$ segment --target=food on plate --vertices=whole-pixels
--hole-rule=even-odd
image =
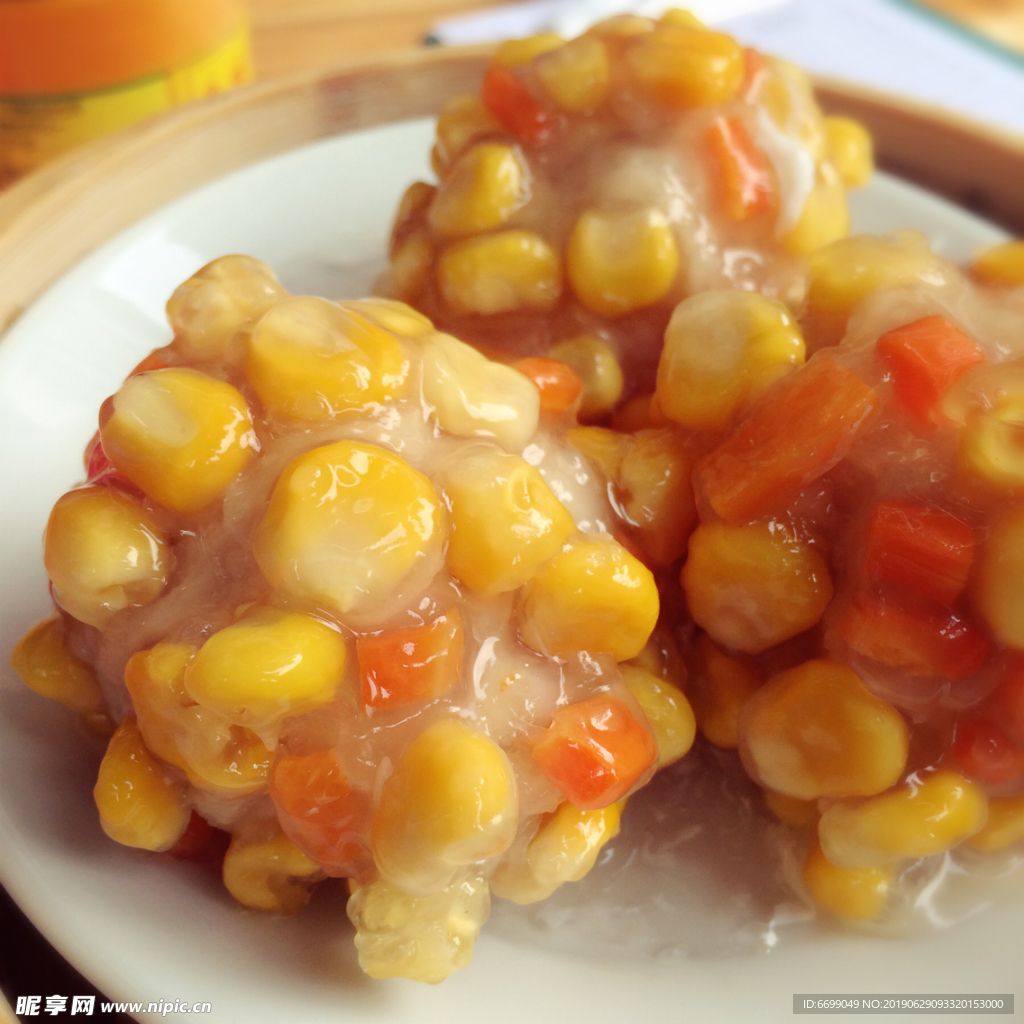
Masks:
[[[715,745],[735,749],[775,816],[806,838],[802,886],[819,906],[849,921],[883,920],[898,900],[940,871],[943,853],[969,865],[979,852],[1008,849],[1024,836],[1024,674],[1024,586],[1024,457],[1018,429],[1024,402],[1024,314],[1011,275],[1013,244],[978,255],[966,274],[931,252],[923,236],[907,233],[841,239],[810,254],[806,298],[796,327],[783,329],[777,316],[771,345],[738,305],[764,299],[711,292],[685,299],[672,314],[658,371],[656,399],[663,415],[682,426],[689,449],[698,451],[693,479],[698,516],[679,577],[695,632],[687,688],[701,733]],[[753,395],[744,390],[767,365],[774,380]]]
[[[806,76],[792,65],[747,48],[682,11],[670,11],[657,21],[633,15],[612,17],[569,42],[549,33],[501,44],[488,66],[479,95],[455,96],[439,116],[431,162],[439,183],[416,182],[407,190],[395,218],[384,292],[418,307],[440,327],[478,345],[528,356],[551,356],[575,367],[584,384],[583,420],[596,420],[627,398],[652,392],[663,331],[680,299],[715,288],[756,292],[796,308],[801,300],[807,254],[849,231],[845,190],[865,184],[872,172],[872,147],[865,129],[847,118],[822,116]]]
[[[266,265],[230,255],[206,266],[177,289],[167,305],[175,340],[145,359],[100,410],[100,428],[87,453],[87,480],[58,499],[45,530],[44,557],[58,614],[30,630],[13,653],[14,666],[31,687],[68,705],[110,736],[94,791],[103,831],[125,846],[220,863],[226,889],[247,907],[288,913],[300,908],[323,877],[347,878],[361,964],[370,975],[437,982],[467,963],[493,893],[526,904],[585,874],[613,835],[629,794],[689,749],[696,731],[669,638],[656,630],[660,602],[654,567],[678,555],[665,533],[682,533],[694,506],[663,507],[662,490],[687,486],[692,461],[665,429],[630,438],[618,472],[629,477],[631,519],[615,511],[607,482],[571,443],[581,388],[565,365],[529,360],[522,370],[492,361],[399,302],[375,299],[337,303],[287,294]]]

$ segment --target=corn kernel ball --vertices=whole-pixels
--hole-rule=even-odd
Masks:
[[[457,159],[441,183],[428,211],[428,221],[435,233],[442,238],[450,238],[492,230],[503,226],[530,199],[531,187],[528,166],[516,148],[501,143],[483,141],[474,145]]]
[[[248,405],[239,391],[231,385],[189,368],[166,368],[130,377],[101,411],[100,437],[105,453],[117,470],[157,501],[174,510],[188,514],[198,512],[214,501],[240,472],[259,447]]]
[[[734,39],[721,33],[701,29],[666,25],[651,32],[639,35],[625,53],[626,64],[636,84],[653,99],[672,107],[685,108],[712,106],[728,102],[738,91],[743,79],[745,63],[741,47]]]
[[[63,625],[58,615],[34,625],[18,642],[11,653],[11,665],[26,684],[41,695],[58,701],[98,725],[106,720],[106,703],[93,667],[77,658],[67,649]]]
[[[464,94],[453,97],[446,101],[438,117],[436,128],[436,142],[431,155],[433,168],[440,178],[459,155],[474,141],[483,136],[503,134],[505,130],[502,124],[477,95]],[[409,188],[418,188],[417,193],[410,199],[417,200],[426,195],[424,190],[430,189],[429,196],[431,200],[436,189],[420,182]],[[413,210],[400,208],[395,223],[402,223]],[[428,203],[423,203],[424,210]]]
[[[333,699],[346,667],[345,641],[337,631],[312,616],[257,607],[238,622],[211,635],[185,669],[183,681],[186,693],[200,705],[218,712],[235,725],[262,728],[278,721],[286,715],[303,714]]]
[[[881,867],[903,858],[924,857],[947,851],[981,830],[987,820],[987,799],[982,787],[948,770],[914,774],[893,790],[862,800],[837,801],[823,812],[818,829],[822,852],[833,865],[850,870]]]
[[[378,870],[387,881],[417,896],[430,895],[452,884],[463,867],[503,853],[511,843],[517,827],[518,805],[515,779],[507,756],[492,740],[452,719],[441,719],[428,726],[408,746],[384,784],[371,827],[371,846]]]
[[[838,172],[829,161],[818,164],[815,170],[815,182],[805,201],[797,223],[784,234],[781,240],[786,251],[795,256],[807,256],[826,246],[846,238],[850,228],[850,215],[843,182]]]
[[[376,325],[403,338],[419,338],[433,331],[433,324],[427,317],[406,303],[397,300],[375,297],[357,300],[346,300],[338,305],[349,316],[365,317]]]
[[[185,671],[196,656],[196,648],[190,644],[160,643],[151,649],[138,652],[129,659],[124,672],[125,685],[131,697],[139,729],[148,749],[165,761],[184,771],[192,784],[198,788],[234,796],[250,794],[265,788],[272,755],[258,736],[249,729],[236,725],[215,710],[196,703],[184,688]]]
[[[268,582],[297,598],[316,601],[342,614],[361,613],[378,605],[403,585],[426,585],[440,567],[446,520],[431,482],[393,454],[375,446],[343,440],[300,455],[288,464],[273,489],[267,513],[256,532],[254,547],[257,561]]]
[[[603,846],[618,834],[621,814],[621,804],[614,803],[606,807],[592,810],[582,810],[564,801],[555,811],[545,816],[537,832],[519,856],[514,851],[500,863],[490,881],[492,894],[524,906],[545,899],[564,883],[582,879],[593,867]]]
[[[508,69],[527,65],[540,55],[557,50],[565,44],[563,37],[553,32],[545,32],[526,37],[506,40],[500,44],[494,54],[493,61],[500,67]]]
[[[404,978],[436,985],[470,964],[475,943],[490,908],[490,895],[487,881],[468,872],[445,888],[427,895],[414,895],[380,877],[368,882],[349,880],[351,894],[346,911],[356,930],[355,940],[360,967],[369,977],[377,979]]]
[[[858,121],[846,117],[831,115],[824,118],[825,131],[830,154],[845,188],[851,189],[864,187],[874,172],[873,142],[869,133]]]
[[[815,546],[788,536],[778,523],[760,522],[744,526],[716,522],[701,524],[690,537],[688,555],[680,576],[692,617],[718,644],[745,653],[759,653],[816,625],[831,599],[833,590],[827,562]]]
[[[587,209],[578,219],[571,233],[566,252],[566,271],[574,292],[588,310],[603,316],[616,317],[656,303],[667,296],[675,282],[680,260],[679,248],[671,225],[660,211],[652,207],[620,209]]]
[[[583,385],[582,397],[578,415],[584,421],[596,419],[608,412],[617,404],[622,395],[624,382],[621,366],[614,350],[607,342],[595,335],[583,334],[557,343],[549,350],[549,356],[567,364],[575,370]]]
[[[611,653],[619,662],[629,660],[641,652],[656,624],[659,607],[658,589],[650,571],[618,543],[609,539],[579,536],[572,540],[522,588],[519,607],[520,632],[523,640],[535,650],[558,656],[573,656],[580,650]]]
[[[489,315],[528,310],[549,312],[556,306],[562,293],[562,267],[558,254],[545,239],[533,232],[513,229],[457,241],[443,249],[437,259],[436,274],[439,288],[445,303],[453,313]]]
[[[103,830],[113,840],[127,846],[154,851],[169,850],[185,831],[190,817],[184,798],[183,787],[172,779],[146,748],[134,718],[125,718],[112,736],[100,765],[94,796]]]
[[[730,656],[719,650],[705,633],[700,633],[694,645],[695,657],[694,669],[689,680],[688,691],[698,728],[708,741],[724,749],[734,749],[739,745],[738,724],[740,711],[745,702],[761,686],[761,679],[755,669],[742,659]]]
[[[212,261],[175,289],[166,306],[167,317],[175,336],[175,344],[187,358],[205,361],[215,361],[232,355],[231,346],[237,335],[288,294],[267,265],[249,256],[229,255]]]
[[[804,364],[805,349],[800,329],[784,304],[751,292],[711,291],[690,296],[677,306],[667,326],[657,377],[657,403],[668,418],[690,429],[717,432],[725,430],[739,410],[793,368]]]
[[[222,875],[225,886],[237,901],[250,908],[287,914],[295,913],[308,901],[313,884],[322,874],[320,867],[277,827],[276,821],[273,826],[258,827],[234,834],[223,861]]]
[[[443,473],[443,486],[450,510],[449,569],[477,593],[492,595],[517,589],[530,579],[541,565],[558,553],[575,527],[573,519],[548,486],[538,470],[519,457],[495,450],[482,449],[465,453]]]
[[[803,869],[803,881],[816,903],[842,919],[864,921],[877,919],[886,908],[893,884],[893,872],[888,866],[847,869],[832,864],[822,852],[816,835],[812,834]]]
[[[459,437],[492,437],[510,452],[521,453],[536,431],[540,414],[540,398],[538,388],[527,377],[510,367],[490,360],[472,347],[447,334],[438,333],[427,338],[422,345],[422,386],[423,396],[439,426],[444,430]]]
[[[294,297],[277,304],[253,327],[246,359],[246,373],[262,403],[272,415],[293,422],[323,423],[342,413],[360,411],[396,395],[404,384],[409,368],[408,360],[393,333],[365,315],[358,307],[335,304],[316,297]]]
[[[620,669],[624,681],[643,711],[656,740],[658,753],[658,767],[662,768],[678,760],[688,752],[694,742],[696,727],[694,713],[686,697],[679,688],[644,669],[633,665],[622,665]]]
[[[89,486],[68,492],[57,501],[50,514],[44,537],[44,564],[52,582],[57,603],[74,617],[101,629],[113,614],[126,608],[147,604],[161,594],[168,579],[171,555],[164,533],[153,518],[137,500],[109,487]]]
[[[909,733],[906,721],[896,708],[872,694],[853,670],[841,664],[821,659],[808,662],[774,676],[746,701],[740,713],[738,732],[740,754],[749,775],[760,784],[781,793],[806,800],[824,796],[870,796],[891,787],[903,773],[908,753]]]

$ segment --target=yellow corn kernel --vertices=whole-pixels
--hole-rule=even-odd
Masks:
[[[401,587],[415,589],[426,585],[441,565],[445,523],[440,501],[430,481],[393,454],[375,446],[343,440],[300,455],[288,464],[274,487],[267,512],[255,535],[254,547],[257,561],[268,582],[293,596],[322,603],[343,614],[372,610]]]
[[[631,433],[644,429],[667,425],[670,421],[661,412],[654,393],[645,393],[636,396],[625,403],[615,411],[612,417],[612,427],[615,431]]]
[[[850,314],[860,302],[876,291],[906,286],[920,281],[941,285],[945,280],[942,265],[930,251],[926,237],[916,232],[904,231],[887,236],[857,236],[837,241],[811,254],[808,266],[808,284],[804,322],[805,336],[814,338],[818,347],[835,344],[841,340]]]
[[[614,483],[618,478],[626,451],[626,437],[618,431],[602,427],[577,427],[569,430],[566,435],[566,441],[580,452],[599,469],[608,481]]]
[[[393,222],[389,243],[389,255],[393,256],[398,244],[408,235],[413,222],[423,220],[437,192],[437,187],[422,181],[413,181],[403,194],[399,202]]]
[[[958,453],[961,470],[982,481],[1003,494],[1014,495],[1024,492],[1024,438],[1021,431],[1024,426],[1024,392],[1004,386],[990,405],[968,411],[963,428],[958,437]]]
[[[451,572],[478,593],[492,595],[517,589],[533,576],[539,566],[558,553],[575,527],[572,517],[547,485],[539,471],[520,457],[491,449],[481,449],[462,454],[444,473],[443,486],[450,511],[450,532],[448,562]]]
[[[952,848],[984,827],[987,816],[987,799],[982,787],[947,769],[913,775],[895,789],[867,799],[838,801],[826,808],[819,822],[818,833],[823,853],[834,865],[848,869],[880,867],[902,859],[930,856]]]
[[[562,47],[565,41],[563,37],[553,32],[546,32],[526,37],[507,40],[500,44],[493,57],[494,64],[507,69],[528,65],[535,57]]]
[[[759,784],[786,795],[808,800],[823,796],[871,796],[892,787],[904,771],[908,751],[909,735],[906,721],[896,708],[872,694],[852,669],[824,659],[810,661],[774,676],[745,702],[739,720],[740,753],[746,770]]]
[[[726,430],[735,414],[782,376],[804,363],[805,347],[797,321],[782,303],[748,291],[709,291],[690,296],[677,306],[667,326],[657,376],[658,404],[668,418],[690,429],[718,432]]]
[[[130,377],[103,409],[110,412],[100,430],[103,449],[114,466],[147,494],[173,510],[185,513],[197,513],[215,500],[238,475],[259,447],[248,406],[240,392],[231,385],[189,368],[167,368]]]
[[[658,589],[651,572],[619,544],[607,538],[581,536],[572,541],[523,587],[520,610],[520,630],[523,640],[535,650],[559,656],[570,656],[581,650],[612,653],[618,662],[627,660],[641,653],[656,623],[659,609]]]
[[[701,30],[707,27],[692,11],[679,8],[670,8],[663,13],[658,20],[659,26]]]
[[[626,437],[618,475],[614,478],[622,507],[629,521],[638,527],[642,545],[653,566],[670,565],[686,552],[687,539],[697,519],[695,501],[691,482],[694,460],[677,431],[670,428],[640,430]]]
[[[573,228],[566,252],[566,270],[574,292],[588,309],[600,315],[614,317],[654,304],[667,296],[676,278],[680,258],[678,245],[672,227],[660,211],[652,207],[622,210],[604,210],[593,208],[584,211]]]
[[[688,671],[672,631],[666,625],[662,624],[657,626],[640,653],[627,664],[644,669],[664,681],[670,683],[679,690],[684,690],[688,680]]]
[[[831,599],[833,590],[827,563],[818,547],[791,536],[779,523],[759,522],[747,526],[715,522],[700,525],[689,538],[689,554],[682,570],[681,580],[692,617],[718,644],[745,653],[759,653],[816,625]]]
[[[728,35],[699,28],[687,28],[670,25],[638,37],[625,53],[626,63],[636,84],[653,99],[670,106],[685,108],[712,106],[728,102],[738,92],[744,73],[744,57],[740,45]]]
[[[355,941],[361,969],[374,979],[403,978],[435,985],[469,965],[477,938],[490,909],[490,895],[487,882],[479,876],[467,874],[442,890],[423,896],[413,895],[381,878],[365,883],[349,880],[351,895],[346,911],[356,930]]]
[[[542,55],[535,64],[538,78],[545,92],[563,109],[572,113],[589,113],[604,103],[609,91],[611,78],[611,64],[606,46],[598,37],[582,36]]]
[[[528,172],[521,156],[513,147],[495,142],[479,142],[458,158],[440,185],[429,210],[428,217],[431,228],[443,238],[491,230],[502,226],[531,198]]]
[[[109,837],[126,846],[154,851],[166,850],[173,846],[185,831],[191,813],[185,803],[182,787],[170,779],[164,769],[147,750],[134,719],[126,717],[114,732],[100,765],[94,796],[103,830]]]
[[[861,123],[850,118],[832,115],[824,117],[824,124],[829,150],[843,185],[847,189],[860,188],[867,184],[874,171],[873,143],[870,135]]]
[[[584,334],[555,344],[548,353],[550,357],[566,363],[576,371],[583,385],[580,408],[578,414],[583,421],[599,418],[611,410],[621,398],[624,382],[622,370],[614,349],[605,341],[595,335]]]
[[[274,417],[297,422],[325,422],[344,412],[362,411],[397,394],[408,375],[408,361],[395,335],[354,309],[313,297],[295,297],[277,304],[253,327],[246,362],[246,373],[263,405]]]
[[[148,748],[159,757],[184,771],[192,784],[200,788],[233,796],[245,795],[265,789],[272,755],[257,735],[250,730],[233,724],[219,713],[194,702],[185,689],[184,680],[186,670],[196,655],[196,648],[189,644],[162,643],[133,655],[125,668],[124,679],[133,703],[139,729]]]
[[[547,817],[520,856],[504,859],[491,879],[491,889],[494,894],[522,905],[545,899],[564,883],[581,880],[593,868],[602,847],[619,833],[622,801],[596,810],[581,810],[565,801]]]
[[[303,714],[332,699],[342,678],[346,662],[345,639],[334,629],[309,615],[261,607],[248,612],[240,621],[215,633],[206,640],[184,671],[184,687],[189,696],[201,706],[215,710],[236,725],[260,728],[287,715]]]
[[[1012,796],[1004,796],[990,797],[988,801],[988,817],[984,827],[966,840],[968,846],[983,852],[997,852],[1024,841],[1024,793]]]
[[[404,338],[418,338],[434,330],[430,319],[405,302],[384,298],[372,297],[360,300],[345,300],[338,304],[343,311],[365,317],[384,329]]]
[[[998,640],[1013,648],[1024,649],[1024,588],[1020,587],[1024,575],[1024,510],[1018,506],[1000,514],[990,523],[977,563],[974,592],[975,606]]]
[[[415,231],[396,246],[390,258],[387,279],[387,293],[395,298],[414,301],[426,284],[434,257],[434,246],[425,233]]]
[[[287,914],[297,912],[308,900],[314,883],[322,873],[320,867],[280,830],[275,822],[272,826],[266,825],[233,835],[223,860],[222,875],[225,886],[233,897],[244,906],[256,909]]]
[[[147,604],[159,596],[167,582],[171,558],[163,530],[139,502],[109,487],[89,486],[68,492],[59,499],[50,514],[44,537],[44,562],[53,585],[56,601],[74,617],[101,629],[113,614],[125,608]]]
[[[623,665],[620,670],[626,685],[638,702],[646,717],[656,740],[658,751],[658,767],[664,767],[683,757],[692,746],[696,731],[696,724],[693,710],[683,692],[677,687],[642,668],[630,665]]]
[[[486,135],[503,133],[507,130],[476,94],[465,94],[450,98],[443,106],[436,125],[436,142],[432,155],[435,171],[440,178],[470,143]]]
[[[992,286],[1013,288],[1024,286],[1024,240],[1011,240],[988,248],[975,255],[968,266],[968,271],[973,278],[983,284]]]
[[[818,808],[817,801],[803,800],[773,791],[769,789],[763,789],[763,794],[768,808],[777,819],[790,827],[798,829],[815,822],[818,816]]]
[[[44,696],[58,701],[99,725],[106,718],[104,697],[93,668],[73,655],[66,647],[63,623],[58,615],[35,625],[19,640],[11,654],[11,665],[30,689]]]
[[[830,163],[818,164],[815,184],[807,197],[796,225],[786,232],[782,239],[783,246],[793,255],[806,256],[821,248],[844,238],[849,234],[850,217],[843,184],[837,172]]]
[[[371,827],[371,846],[377,867],[384,879],[420,897],[443,889],[453,883],[464,867],[503,853],[512,842],[517,825],[518,802],[514,775],[506,754],[492,740],[452,719],[441,719],[428,726],[410,743],[384,784]]]
[[[176,288],[166,306],[167,317],[175,336],[175,344],[188,358],[196,360],[216,360],[232,355],[231,349],[240,331],[249,326],[274,304],[288,295],[270,268],[260,261],[248,256],[230,255],[212,261]]]
[[[550,311],[557,303],[562,293],[562,271],[559,256],[548,242],[535,233],[521,230],[506,231],[467,239],[448,245],[439,255],[436,266],[437,281],[445,303],[454,313],[491,315],[520,310]]]
[[[877,919],[886,908],[893,883],[893,871],[887,866],[846,869],[832,864],[822,852],[816,835],[812,834],[803,868],[803,881],[815,902],[837,916],[846,920],[868,921]]]
[[[455,436],[493,438],[510,451],[520,453],[533,436],[539,423],[540,401],[538,388],[521,373],[503,364],[491,361],[474,348],[449,335],[436,333],[422,343],[422,383],[423,395],[440,427]]]
[[[706,634],[700,633],[695,644],[696,658],[688,689],[698,728],[708,741],[723,749],[735,749],[739,744],[738,723],[741,707],[761,685],[761,679],[753,667],[740,659],[728,655],[719,650]]]

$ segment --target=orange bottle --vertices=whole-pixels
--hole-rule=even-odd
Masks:
[[[231,88],[253,78],[246,15],[242,0],[0,0],[0,187],[73,146],[188,101]]]

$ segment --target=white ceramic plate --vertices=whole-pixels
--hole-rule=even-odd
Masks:
[[[462,1024],[563,1021],[611,1024],[633,1019],[725,1021],[790,1019],[793,993],[1010,992],[1024,973],[1020,904],[1007,901],[949,930],[909,942],[822,932],[758,953],[696,957],[631,953],[629,946],[579,949],[549,936],[527,941],[516,928],[486,928],[471,968],[435,989],[409,982],[372,983],[358,972],[340,884],[320,890],[307,911],[287,920],[236,907],[214,877],[195,867],[118,848],[99,831],[90,791],[102,746],[80,731],[72,714],[26,690],[7,667],[7,654],[26,627],[49,612],[40,536],[52,502],[82,475],[81,454],[95,427],[98,406],[146,352],[170,339],[162,307],[174,286],[211,258],[229,252],[247,252],[272,264],[292,291],[356,295],[367,291],[382,264],[384,240],[396,200],[409,179],[425,175],[431,125],[415,121],[314,144],[236,173],[165,207],[96,252],[56,283],[0,343],[0,538],[0,616],[4,667],[0,690],[0,879],[62,954],[112,999],[143,1003],[142,1020],[159,1019],[145,1010],[151,1001],[211,1002],[210,1021],[252,1024],[414,1021]],[[881,175],[854,201],[856,230],[879,231],[915,226],[929,233],[940,251],[957,259],[1004,236],[997,230],[918,190]]]

